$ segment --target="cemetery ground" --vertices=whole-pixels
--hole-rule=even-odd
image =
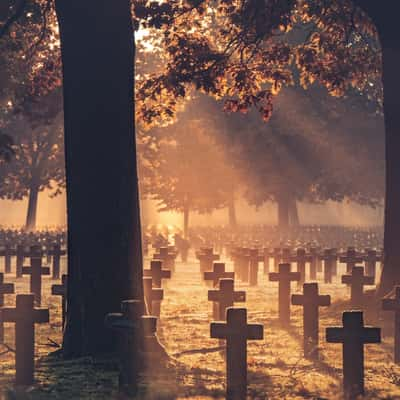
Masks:
[[[320,308],[320,361],[314,362],[305,360],[302,353],[302,307],[291,306],[292,316],[290,329],[282,329],[277,320],[277,283],[269,281],[262,273],[262,266],[260,263],[259,286],[254,288],[236,282],[235,289],[247,291],[247,302],[235,304],[248,308],[248,322],[264,324],[264,341],[248,341],[248,395],[250,399],[341,399],[342,365],[342,346],[338,344],[328,344],[325,340],[325,327],[341,325],[342,311],[351,309],[348,290],[336,276],[334,284],[320,284],[320,294],[331,294],[333,306]],[[223,399],[225,395],[225,363],[222,350],[224,343],[210,338],[210,324],[213,306],[207,300],[207,292],[210,288],[203,281],[199,271],[199,262],[192,257],[186,265],[178,261],[172,280],[164,281],[164,300],[161,307],[161,319],[158,323],[158,337],[171,358],[162,362],[156,361],[150,375],[144,378],[143,390],[137,398],[144,399]],[[43,307],[50,308],[50,324],[36,325],[36,385],[26,393],[20,394],[10,391],[15,374],[14,367],[14,325],[6,324],[5,342],[10,346],[0,346],[0,386],[3,391],[0,399],[77,399],[88,400],[117,399],[118,372],[116,360],[111,358],[63,360],[55,353],[61,341],[61,303],[58,297],[50,295],[52,280],[46,276],[43,280]],[[383,327],[383,344],[365,345],[366,399],[400,399],[400,367],[393,364],[391,327],[385,325],[374,309],[364,314],[365,324]],[[27,292],[29,277],[15,281],[10,273],[5,280],[15,282],[17,293]],[[13,305],[14,296],[10,295],[6,297],[6,305]],[[232,262],[224,260],[228,269],[232,271]],[[292,283],[292,293],[297,292],[297,283]],[[145,267],[149,268],[149,260],[145,260]],[[344,265],[340,264],[341,272],[344,273]]]

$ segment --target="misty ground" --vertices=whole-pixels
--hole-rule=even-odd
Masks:
[[[321,360],[317,363],[304,360],[302,356],[302,307],[292,307],[292,327],[287,330],[281,329],[277,322],[277,284],[268,282],[260,270],[261,283],[258,288],[250,288],[237,284],[236,289],[246,289],[249,322],[264,324],[264,341],[248,341],[249,399],[341,399],[341,345],[324,343],[324,327],[341,324],[341,311],[349,309],[347,288],[340,284],[328,285],[320,284],[320,294],[332,294],[333,306],[320,309]],[[211,304],[207,300],[207,286],[202,282],[197,262],[193,259],[185,266],[179,262],[172,280],[166,284],[158,335],[171,357],[169,365],[157,366],[152,375],[145,380],[139,399],[207,399],[224,398],[225,365],[219,342],[209,337],[209,323],[211,319]],[[11,391],[14,374],[14,354],[4,346],[0,346],[0,384],[3,391],[3,399],[77,399],[88,400],[117,399],[117,372],[115,360],[105,358],[96,360],[89,358],[71,361],[64,361],[49,353],[54,352],[61,341],[61,330],[60,299],[49,295],[52,279],[44,277],[44,304],[50,308],[50,325],[37,325],[36,342],[37,367],[36,372],[37,385],[26,394],[16,394]],[[383,344],[366,346],[366,390],[368,399],[400,399],[400,367],[392,364],[392,340],[390,329],[385,329]],[[365,323],[383,324],[374,309],[365,316]],[[6,342],[13,349],[13,325],[6,324]],[[27,292],[28,278],[16,283],[18,293]],[[6,296],[8,305],[13,304],[13,296]],[[294,292],[297,286],[294,282],[292,287]],[[13,281],[11,274],[8,281]]]

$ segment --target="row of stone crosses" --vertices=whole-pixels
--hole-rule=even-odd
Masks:
[[[285,250],[276,250],[262,253],[249,249],[232,249],[231,254],[234,264],[234,272],[225,272],[225,264],[218,262],[219,256],[213,253],[213,248],[204,248],[196,254],[205,280],[212,282],[213,290],[208,291],[208,299],[213,302],[213,317],[218,322],[211,323],[211,337],[226,340],[227,388],[227,399],[244,399],[247,388],[247,340],[263,339],[263,326],[247,324],[247,309],[233,307],[235,303],[245,301],[246,293],[234,290],[235,277],[252,285],[257,285],[259,262],[264,261],[264,271],[271,281],[279,282],[279,319],[283,326],[288,326],[290,319],[290,303],[303,307],[304,356],[308,358],[318,358],[318,307],[330,305],[330,296],[320,296],[317,283],[306,283],[305,264],[310,264],[310,279],[314,278],[311,266],[316,258],[307,253],[297,250],[296,254],[290,254]],[[49,310],[37,308],[41,306],[41,276],[50,274],[50,268],[42,266],[43,256],[51,256],[53,275],[54,280],[59,278],[60,257],[65,253],[58,244],[45,252],[42,246],[33,246],[23,254],[30,259],[30,267],[22,266],[22,272],[30,275],[30,295],[17,294],[16,308],[2,308],[0,322],[1,339],[4,340],[3,322],[11,322],[16,324],[16,384],[27,385],[33,383],[34,371],[34,324],[49,322]],[[160,303],[163,298],[162,280],[170,278],[175,266],[176,251],[161,247],[151,260],[150,269],[144,271],[144,283],[147,314],[141,303],[130,299],[122,304],[122,313],[109,315],[106,319],[106,325],[129,337],[135,329],[141,329],[144,337],[149,341],[155,340],[157,318],[160,314]],[[363,348],[365,343],[380,343],[380,328],[364,327],[362,311],[343,313],[343,327],[327,328],[326,338],[328,342],[343,343],[344,393],[353,397],[364,392],[364,381]],[[363,285],[375,283],[372,278],[364,276],[364,268],[355,265],[359,262],[371,263],[369,268],[375,275],[375,266],[380,256],[375,252],[373,258],[370,252],[361,255],[350,248],[344,255],[334,255],[346,264],[351,274],[343,277],[343,283],[350,284],[352,305],[358,307],[363,305]],[[121,351],[121,386],[132,378],[131,364],[127,358],[129,353],[126,349]],[[62,285],[53,285],[52,293],[62,297],[63,327],[66,308],[65,302],[67,286],[67,277],[63,276]],[[395,299],[384,299],[383,304],[384,309],[395,311],[400,317],[400,288],[396,288]],[[13,285],[4,282],[4,274],[0,274],[0,305],[4,306],[4,295],[15,292]],[[303,283],[303,294],[290,296],[290,281]],[[395,361],[400,363],[400,332],[397,326],[395,334]],[[273,257],[277,272],[269,272],[269,257]],[[322,258],[325,266],[335,262],[334,256]],[[297,271],[292,271],[290,262],[297,262]],[[319,268],[317,261],[315,268],[317,273]],[[335,270],[332,264],[329,268]]]

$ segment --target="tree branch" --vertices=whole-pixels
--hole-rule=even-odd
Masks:
[[[0,39],[7,34],[12,25],[21,17],[24,11],[27,4],[28,0],[20,0],[20,1],[16,8],[14,13],[9,17],[0,29]]]

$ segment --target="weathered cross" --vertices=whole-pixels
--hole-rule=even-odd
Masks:
[[[18,244],[16,248],[16,278],[21,278],[23,274],[22,273],[23,264],[25,260],[25,256],[26,252],[25,246],[22,244]]]
[[[318,358],[319,326],[319,307],[325,306],[330,306],[331,302],[331,299],[329,295],[319,295],[318,283],[304,283],[303,288],[303,295],[296,294],[292,295],[292,304],[295,305],[303,306],[303,342],[304,356],[307,358],[316,359]]]
[[[351,304],[356,307],[362,306],[363,302],[363,287],[366,285],[374,285],[374,277],[364,276],[364,268],[361,266],[355,266],[352,270],[352,275],[342,275],[342,284],[349,284],[351,289]]]
[[[346,255],[339,257],[339,261],[346,264],[346,272],[349,273],[352,271],[353,267],[355,267],[357,263],[359,263],[363,262],[363,258],[358,255],[355,248],[351,247],[348,247]]]
[[[213,262],[220,259],[219,255],[213,253],[213,248],[202,248],[201,251],[196,254],[197,258],[200,262],[200,272],[203,273],[207,271],[211,271],[212,269]]]
[[[211,323],[210,333],[212,338],[219,339],[225,339],[227,343],[226,346],[227,393],[226,398],[230,400],[242,400],[246,399],[247,387],[247,340],[263,340],[263,325],[257,324],[247,324],[247,310],[244,308],[228,308],[227,313],[227,322],[223,323],[215,322]]]
[[[374,250],[368,249],[367,251],[366,249],[366,254],[364,257],[366,275],[375,277],[376,275],[376,263],[382,261],[382,256],[378,255],[376,250]]]
[[[30,258],[30,266],[22,266],[22,275],[30,275],[30,291],[34,294],[35,298],[35,304],[40,307],[41,303],[42,281],[42,275],[50,275],[50,268],[42,266],[42,254],[35,254],[35,249],[31,249],[32,254]]]
[[[300,274],[300,279],[298,283],[299,286],[303,284],[305,282],[306,278],[306,263],[311,263],[313,258],[312,257],[312,256],[306,254],[306,250],[301,248],[300,248],[296,250],[296,255],[291,257],[290,261],[298,263],[297,264],[297,270]]]
[[[208,290],[208,300],[213,302],[218,303],[218,308],[213,307],[213,320],[225,320],[226,315],[226,309],[233,306],[235,302],[246,302],[246,292],[242,291],[234,291],[234,279],[220,279],[219,284],[219,290]]]
[[[5,261],[5,268],[4,272],[8,274],[9,273],[11,273],[11,257],[16,254],[12,247],[9,243],[7,243],[3,246],[5,247],[1,250],[0,251],[0,256],[4,257]]]
[[[156,332],[157,318],[154,317],[144,316],[144,306],[142,302],[137,300],[128,300],[122,302],[121,309],[121,313],[108,314],[105,319],[105,323],[107,327],[116,331],[119,335],[119,352],[120,364],[119,387],[120,391],[129,394],[136,394],[139,375],[142,370],[142,366],[146,363],[145,355],[147,347],[147,342],[152,340]],[[139,354],[141,359],[137,359]]]
[[[62,249],[60,244],[54,244],[53,247],[47,254],[52,256],[52,279],[59,279],[60,277],[60,261],[62,255],[63,257],[66,253],[66,251]]]
[[[225,263],[214,263],[213,266],[213,271],[208,271],[204,272],[204,280],[207,281],[211,281],[213,287],[217,287],[220,279],[227,278],[234,279],[235,275],[234,272],[226,272],[225,269]]]
[[[394,318],[394,362],[399,365],[400,361],[400,286],[396,286],[394,291],[395,291],[395,298],[384,298],[382,301],[382,306],[383,310],[387,311],[391,311],[395,313]]]
[[[161,288],[162,286],[162,280],[165,279],[170,279],[171,277],[171,271],[167,269],[162,268],[163,264],[161,260],[152,260],[150,263],[150,269],[148,270],[144,270],[144,277],[151,277],[153,281],[153,286],[156,288]]]
[[[4,274],[0,272],[0,307],[4,307],[4,295],[7,294],[13,294],[15,290],[14,285],[13,283],[5,283],[4,280]],[[4,343],[4,326],[2,317],[0,312],[0,343]]]
[[[337,255],[335,253],[333,249],[325,249],[323,254],[320,258],[324,261],[324,283],[332,283],[332,277],[334,270],[334,265],[337,259]]]
[[[282,257],[282,252],[281,248],[276,248],[278,247],[274,248],[271,254],[273,258],[274,271],[277,271],[279,267],[279,263],[281,263]]]
[[[258,282],[258,278],[259,262],[263,261],[264,259],[264,255],[260,255],[258,250],[259,249],[255,248],[249,250],[249,282],[250,286],[257,286]]]
[[[61,297],[62,311],[62,329],[66,328],[65,327],[66,308],[67,304],[67,289],[68,279],[67,275],[64,274],[62,277],[62,283],[60,284],[56,284],[52,285],[51,290],[52,295],[59,296]]]
[[[159,247],[159,252],[154,254],[153,256],[153,260],[160,260],[163,262],[163,266],[167,269],[174,271],[176,254],[175,253],[171,253],[168,247]]]
[[[288,325],[290,322],[290,291],[291,281],[299,281],[301,277],[299,272],[291,272],[291,264],[279,264],[279,273],[269,273],[269,281],[277,281],[279,284],[279,319],[282,325]]]
[[[311,259],[310,264],[310,280],[315,280],[317,279],[317,275],[319,263],[319,256],[318,249],[314,247],[311,247],[309,250],[310,255]]]
[[[264,274],[268,274],[269,272],[270,253],[270,249],[266,247],[263,250],[264,257],[263,260],[263,270]]]
[[[35,323],[49,323],[49,309],[38,309],[34,308],[34,295],[30,294],[24,295],[17,295],[16,300],[16,308],[2,308],[1,311],[3,322],[10,322],[15,323],[16,368],[16,385],[31,385],[34,380],[34,353]]]
[[[246,247],[241,247],[240,250],[238,257],[237,272],[237,278],[241,280],[243,282],[248,282],[249,280],[249,268],[250,258],[249,260],[250,253],[250,249]]]
[[[163,289],[159,288],[153,288],[153,282],[151,277],[144,277],[143,280],[144,289],[144,293],[145,299],[149,314],[158,317],[160,316],[160,304],[163,299],[164,293]]]
[[[345,394],[349,399],[354,399],[364,394],[364,345],[368,343],[381,343],[380,328],[368,327],[364,326],[362,311],[343,312],[343,327],[331,327],[326,329],[326,340],[330,343],[343,343],[343,386]]]

